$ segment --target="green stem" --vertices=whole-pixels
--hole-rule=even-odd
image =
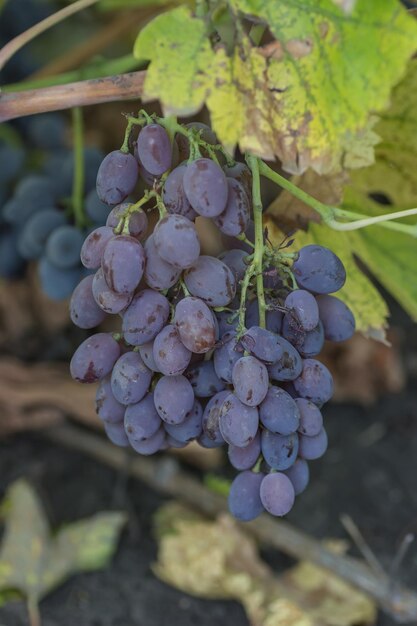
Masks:
[[[127,116],[127,124],[125,132],[124,139],[123,143],[120,149],[120,151],[127,154],[129,152],[129,148],[130,136],[132,131],[134,127],[138,125],[143,126],[145,121],[142,117],[136,118],[132,116]]]
[[[246,270],[243,280],[241,282],[241,293],[239,311],[239,321],[237,329],[237,333],[238,339],[245,331],[246,297],[250,282],[251,279],[255,273],[256,269],[255,263],[253,260]]]
[[[72,109],[73,132],[74,152],[74,169],[72,195],[72,207],[74,214],[75,222],[78,227],[82,228],[85,224],[84,205],[84,143],[83,120],[83,116],[81,107],[76,107]]]
[[[343,218],[352,219],[356,217],[358,218],[351,222],[342,223],[335,220],[331,220],[327,222],[328,225],[337,230],[344,231],[353,230],[366,227],[372,225],[382,225],[386,222],[404,217],[408,217],[413,215],[417,215],[417,208],[406,210],[370,217],[365,217],[362,215],[357,213],[353,214],[351,211],[338,210],[338,216]],[[401,224],[390,224],[392,230],[394,226],[396,230],[410,234],[412,228],[417,235],[417,230],[415,225]]]
[[[252,173],[252,188],[253,206],[255,233],[255,241],[254,262],[256,274],[256,286],[258,302],[259,316],[259,324],[261,328],[265,328],[265,313],[266,309],[263,278],[263,252],[264,250],[262,204],[260,182],[259,159],[248,154],[247,161]]]

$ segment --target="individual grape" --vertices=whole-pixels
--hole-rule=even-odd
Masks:
[[[47,240],[50,234],[57,228],[66,224],[66,218],[64,213],[53,208],[40,210],[30,217],[23,227],[19,236],[18,243],[18,250],[22,257],[28,260],[39,258],[42,254]]]
[[[302,289],[296,289],[288,294],[283,305],[289,310],[290,315],[290,319],[294,318],[298,323],[297,325],[304,331],[312,331],[317,325],[319,321],[319,312],[317,302],[312,294]]]
[[[111,387],[111,376],[107,376],[101,380],[97,389],[96,396],[96,412],[103,421],[110,423],[119,423],[124,419],[125,407],[117,401],[113,394]]]
[[[262,481],[260,487],[260,499],[265,509],[272,515],[281,517],[287,514],[293,506],[295,499],[295,492],[291,481],[284,473],[272,473],[265,476]]]
[[[158,290],[164,290],[168,289],[177,283],[181,274],[181,270],[163,260],[159,255],[156,248],[154,240],[154,235],[150,235],[146,241],[144,247],[146,258],[146,262],[144,275],[147,285],[152,288]]]
[[[161,419],[155,408],[153,391],[145,395],[140,401],[125,407],[124,420],[124,427],[127,435],[130,441],[140,441],[148,439],[154,435],[162,425]]]
[[[250,216],[250,209],[249,200],[243,186],[236,180],[232,178],[227,178],[228,194],[226,206],[223,212],[214,219],[214,222],[223,233],[230,236],[237,236],[243,234],[248,227]]]
[[[66,269],[61,269],[52,264],[46,257],[42,257],[39,262],[38,267],[38,272],[43,292],[52,300],[61,300],[71,296],[73,291],[77,285],[80,277],[80,272],[78,267]]]
[[[296,379],[301,374],[303,365],[302,360],[297,350],[285,338],[278,336],[277,339],[278,344],[282,349],[282,356],[273,364],[268,367],[268,370],[271,378],[276,381],[291,381]]]
[[[154,231],[154,241],[156,249],[160,257],[168,263],[178,268],[183,269],[188,268],[194,264],[199,257],[200,251],[200,244],[194,224],[188,219],[180,215],[172,214],[165,217],[159,221]]]
[[[277,361],[282,356],[283,352],[282,346],[278,343],[278,339],[276,335],[270,331],[257,326],[253,326],[247,330],[241,339],[241,343],[245,350],[246,350],[265,363],[271,364]]]
[[[123,315],[122,330],[126,342],[132,345],[142,345],[154,339],[166,323],[168,319],[170,311],[169,303],[166,297],[155,291],[150,289],[146,289],[137,293]]]
[[[108,217],[109,213],[109,206],[105,203],[100,200],[95,189],[92,189],[88,194],[85,199],[85,211],[88,217],[95,223],[101,224],[105,222]]]
[[[87,268],[95,270],[100,267],[105,247],[110,239],[114,237],[113,229],[107,226],[102,226],[93,230],[86,238],[82,246],[80,254],[82,264]]]
[[[220,410],[219,425],[220,432],[223,438],[228,443],[240,447],[245,447],[254,439],[258,430],[259,422],[258,412],[257,407],[249,406],[241,402],[237,396],[230,392],[224,400]]]
[[[175,309],[175,315],[174,322],[182,342],[190,351],[199,354],[205,353],[212,349],[216,341],[216,330],[212,312],[209,308],[201,299],[193,297],[186,297],[179,301]]]
[[[226,177],[220,167],[213,161],[207,158],[200,158],[188,164],[183,179],[183,184],[185,193],[193,209],[200,215],[212,218],[217,216],[224,211],[227,202],[228,192],[228,187]]]
[[[132,299],[132,294],[119,294],[111,290],[108,286],[104,276],[103,270],[100,268],[93,277],[92,284],[92,291],[93,297],[98,306],[105,312],[111,314],[115,314],[119,313],[128,307]]]
[[[173,325],[169,324],[164,327],[157,335],[154,340],[153,347],[153,356],[155,363],[159,370],[166,376],[176,376],[183,373],[189,364],[191,357],[191,351],[186,348],[181,341],[177,328]]]
[[[133,404],[139,402],[145,395],[149,388],[152,376],[151,372],[144,364],[138,352],[131,351],[123,354],[116,362],[113,368],[111,379],[111,385],[114,396],[119,403],[126,405]]]
[[[224,444],[224,440],[219,427],[220,412],[224,401],[231,393],[227,390],[225,391],[221,391],[215,394],[208,402],[203,412],[203,418],[202,422],[204,438],[200,437],[199,440],[204,447],[210,447],[210,442],[213,442],[213,447]],[[206,437],[207,443],[205,440]]]
[[[294,381],[294,386],[300,397],[307,399],[320,406],[327,402],[333,396],[333,380],[329,371],[325,365],[314,359],[304,359],[301,375]]]
[[[260,494],[260,489],[265,475],[261,473],[255,473],[248,471],[243,471],[236,476],[231,486],[228,498],[228,504],[231,514],[237,519],[241,521],[250,521],[258,517],[264,511],[264,507],[261,501]]]
[[[70,316],[73,323],[80,328],[89,329],[96,327],[103,322],[106,316],[105,312],[98,306],[93,296],[92,290],[93,276],[89,275],[82,279],[72,294],[70,302]]]
[[[138,240],[128,235],[118,235],[109,240],[104,249],[102,260],[102,266],[104,277],[110,289],[120,294],[131,294],[138,286],[143,274],[145,265],[145,254],[142,246]]]
[[[212,307],[216,307],[227,306],[233,299],[236,293],[236,281],[233,272],[220,260],[210,256],[203,255],[184,273],[184,281],[190,293],[194,296],[200,298],[205,302]]]
[[[242,185],[249,200],[251,200],[252,196],[252,176],[250,168],[244,163],[240,162],[236,162],[233,166],[227,166],[227,165],[223,168],[226,176],[235,179]]]
[[[165,424],[165,431],[178,442],[186,443],[199,437],[202,431],[202,420],[203,410],[199,401],[195,400],[191,410],[180,424]]]
[[[163,427],[161,426],[156,432],[155,434],[148,438],[143,440],[137,440],[129,438],[129,442],[132,448],[138,453],[146,456],[154,454],[163,448],[164,443],[165,439],[165,432]]]
[[[324,330],[320,319],[317,327],[310,331],[304,331],[293,325],[294,321],[287,315],[283,318],[282,330],[282,334],[297,350],[304,358],[310,358],[318,355],[321,351],[324,345]]]
[[[148,343],[144,344],[139,347],[139,354],[141,355],[142,359],[147,367],[154,372],[159,372],[159,369],[156,364],[153,355],[153,341],[149,341]]]
[[[238,283],[243,280],[247,267],[245,260],[248,256],[246,251],[239,249],[232,249],[224,252],[220,254],[218,258],[230,268],[234,274],[237,282]]]
[[[109,440],[115,445],[122,447],[127,447],[129,444],[129,442],[124,429],[123,422],[113,423],[108,422],[104,421],[103,423],[106,434]]]
[[[304,398],[296,398],[295,401],[298,407],[300,414],[300,421],[298,429],[300,434],[312,437],[318,435],[323,426],[323,418],[320,409],[312,402]]]
[[[171,167],[172,157],[172,150],[169,137],[165,129],[158,124],[153,123],[143,127],[138,136],[137,145],[137,153],[140,161],[145,169],[154,176],[160,176]]]
[[[251,328],[255,326],[259,326],[260,319],[259,318],[259,311],[258,300],[254,298],[247,306],[245,319],[245,323],[247,328]],[[275,333],[280,333],[281,329],[282,319],[282,312],[275,310],[266,310],[266,327],[270,332]],[[268,300],[266,304],[269,304]]]
[[[263,430],[261,437],[261,446],[263,456],[266,462],[272,469],[281,470],[285,470],[292,466],[297,456],[299,449],[299,440],[298,435],[294,433],[287,435],[281,435],[273,433],[268,430]]]
[[[26,223],[30,216],[39,210],[55,206],[55,192],[51,180],[44,176],[35,175],[31,175],[22,179],[18,184],[14,193],[14,197],[5,204],[2,211],[3,219],[8,223],[22,226]]]
[[[327,449],[328,445],[328,440],[327,433],[323,427],[318,434],[314,436],[310,436],[300,435],[299,440],[299,454],[303,459],[308,460],[315,460],[323,456]]]
[[[97,333],[88,338],[78,347],[73,356],[70,363],[70,371],[73,379],[85,383],[92,383],[103,378],[109,374],[120,354],[120,346],[110,333]]]
[[[184,374],[191,384],[193,388],[195,396],[201,398],[208,398],[221,391],[224,389],[224,384],[218,377],[214,369],[213,362],[210,360],[194,364],[189,367]]]
[[[298,458],[292,466],[284,472],[286,476],[290,479],[294,489],[295,495],[299,495],[305,490],[308,485],[309,481],[309,468],[307,463],[304,459]]]
[[[202,122],[191,122],[185,125],[185,129],[191,129],[198,132],[202,140],[209,144],[214,145],[218,143],[217,137],[211,128]],[[179,162],[188,160],[190,155],[190,144],[187,136],[178,133],[175,138],[179,153],[178,158]],[[204,148],[202,148],[202,153],[206,152]]]
[[[301,248],[296,259],[293,264],[292,270],[296,279],[298,285],[302,288],[318,294],[326,294],[336,292],[344,285],[346,278],[346,274],[345,269],[340,259],[329,249],[318,245],[311,244]]]
[[[119,149],[111,152],[105,157],[100,166],[97,175],[97,181],[96,186],[99,199],[109,205],[116,205],[124,201],[127,197],[134,189],[136,185],[138,177],[138,165],[135,158],[130,153],[123,153]]]
[[[321,321],[323,325],[325,339],[338,342],[347,340],[355,333],[355,319],[351,311],[344,302],[336,297],[328,295],[317,296],[317,302]]]
[[[169,214],[178,214],[183,216],[192,221],[194,221],[198,214],[194,210],[188,200],[183,187],[183,179],[187,164],[181,164],[171,171],[165,182],[162,194],[162,200]]]
[[[221,345],[217,347],[214,352],[213,359],[214,368],[217,375],[220,380],[226,383],[232,383],[232,372],[235,364],[243,355],[243,349],[239,341],[236,340],[236,331],[231,331],[223,334]]]
[[[194,404],[194,395],[192,387],[189,381],[182,375],[176,376],[163,376],[157,383],[154,390],[154,396],[155,406],[158,413],[163,421],[169,424],[179,424],[184,421],[187,414],[191,411]]]
[[[130,213],[127,211],[133,204],[128,202],[117,205],[113,208],[108,215],[105,225],[114,229],[118,227],[120,220],[124,219],[128,224],[129,234],[133,237],[139,239],[143,238],[147,231],[148,227],[148,219],[146,213],[142,210],[136,210]]]
[[[68,269],[77,266],[79,263],[81,249],[83,245],[83,234],[75,226],[67,225],[62,225],[55,229],[50,235],[46,244],[46,257],[52,264],[61,269]]]
[[[261,403],[267,394],[269,382],[267,367],[260,361],[252,356],[245,356],[237,360],[233,367],[232,374],[232,381],[236,395],[242,403],[251,407],[255,407]]]
[[[270,431],[276,434],[289,435],[297,431],[300,421],[300,412],[296,403],[286,391],[278,387],[270,387],[266,396],[259,408],[259,414],[261,423]]]
[[[247,470],[252,468],[256,464],[261,452],[261,440],[259,430],[255,437],[247,446],[243,448],[232,445],[229,445],[228,450],[228,457],[230,462],[233,467],[239,470]]]

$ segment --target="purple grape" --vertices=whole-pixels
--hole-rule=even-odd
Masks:
[[[293,506],[295,499],[295,494],[293,486],[289,478],[284,473],[270,473],[262,481],[260,488],[260,499],[265,509],[272,515],[281,517],[287,514]]]
[[[186,164],[181,164],[173,170],[168,176],[165,182],[162,194],[163,201],[168,213],[182,215],[193,222],[198,215],[191,206],[184,191],[183,184],[183,179],[186,168]]]
[[[298,454],[299,444],[298,436],[295,432],[289,435],[281,435],[275,434],[267,430],[262,430],[261,443],[262,453],[266,462],[272,469],[281,470],[285,470],[292,466]]]
[[[82,246],[80,255],[82,264],[89,269],[98,269],[101,265],[104,250],[109,240],[114,237],[113,229],[108,226],[102,226],[92,231],[86,238]]]
[[[229,461],[233,467],[239,470],[249,470],[256,464],[261,452],[261,440],[259,430],[255,437],[247,446],[243,448],[232,445],[229,445],[228,452]]]
[[[228,194],[226,206],[223,212],[214,219],[215,223],[222,232],[230,236],[238,236],[245,232],[248,226],[250,217],[250,207],[248,197],[242,185],[236,180],[232,178],[227,178]]]
[[[346,304],[336,297],[328,295],[317,296],[317,301],[319,310],[320,318],[324,328],[324,333],[325,339],[336,342],[348,340],[355,333],[355,319],[351,311]]]
[[[168,289],[178,282],[181,274],[181,270],[168,263],[160,257],[155,246],[154,235],[149,236],[144,245],[146,260],[145,272],[144,274],[147,285],[152,288],[158,290],[164,290]]]
[[[277,339],[278,344],[282,349],[282,356],[273,364],[268,367],[268,370],[271,378],[276,381],[291,381],[296,379],[301,373],[303,364],[302,365],[302,360],[297,350],[285,338],[278,336]]]
[[[157,383],[154,391],[155,407],[162,420],[168,424],[179,424],[184,421],[186,416],[192,409],[195,400],[193,390],[189,381],[182,375],[176,376],[163,376]]]
[[[330,250],[324,247],[312,244],[302,248],[298,253],[297,259],[294,261],[292,269],[298,285],[302,288],[318,294],[326,294],[335,292],[342,288],[346,279],[346,271],[340,259]]]
[[[327,449],[328,445],[328,440],[327,433],[323,427],[319,433],[319,434],[310,437],[304,435],[300,435],[299,440],[299,454],[303,459],[308,460],[315,460],[323,456]]]
[[[312,402],[304,398],[296,398],[295,401],[298,407],[300,414],[300,421],[298,429],[300,434],[312,437],[319,434],[323,426],[323,418],[320,409]]]
[[[327,402],[333,396],[333,379],[327,367],[320,362],[314,359],[304,359],[302,371],[300,375],[294,382],[294,386],[300,397],[307,399],[320,406]]]
[[[129,438],[129,442],[132,448],[138,453],[146,456],[154,454],[163,448],[164,443],[165,439],[165,432],[163,427],[161,426],[156,432],[155,434],[148,438],[143,440],[137,440]]]
[[[245,323],[247,328],[251,328],[255,326],[259,326],[259,315],[258,300],[254,298],[247,306],[245,319]],[[282,314],[280,311],[272,310],[266,310],[266,327],[270,332],[275,333],[280,333],[281,329],[282,319]],[[268,299],[266,304],[269,304]]]
[[[188,200],[195,211],[200,215],[212,218],[217,216],[224,211],[227,202],[228,194],[228,187],[226,177],[220,167],[213,160],[206,158],[200,158],[195,161],[188,164],[183,179],[184,190]]]
[[[129,234],[133,237],[139,239],[143,238],[147,231],[148,227],[148,219],[146,213],[141,209],[135,211],[131,213],[127,211],[132,206],[132,203],[123,203],[114,207],[110,212],[107,218],[106,226],[111,227],[113,229],[117,228],[120,222],[127,213],[125,220],[128,224]]]
[[[203,429],[203,433],[209,442],[214,442],[213,448],[224,444],[224,440],[220,431],[219,422],[221,409],[224,401],[231,393],[227,391],[221,391],[215,394],[208,402],[203,412],[203,418],[202,423]],[[205,447],[211,447],[208,445],[201,444]],[[200,436],[199,442],[202,441]]]
[[[154,241],[156,249],[160,257],[168,263],[180,269],[185,269],[190,267],[196,262],[199,257],[200,251],[200,244],[194,224],[188,219],[180,215],[173,214],[166,216],[161,220],[157,224],[154,231]]]
[[[97,194],[101,201],[109,205],[116,205],[124,201],[129,194],[134,190],[138,177],[138,165],[134,157],[130,154],[117,150],[108,154],[102,162],[99,168],[97,176]]]
[[[148,368],[154,372],[158,372],[160,371],[155,362],[153,355],[153,341],[151,341],[145,344],[144,344],[139,347],[139,353],[141,356],[143,361]]]
[[[299,458],[295,461],[294,465],[284,472],[286,476],[290,479],[294,489],[295,495],[299,495],[301,493],[305,490],[309,482],[309,468],[307,462],[303,459]]]
[[[115,314],[119,313],[128,307],[132,299],[132,294],[120,294],[115,292],[110,289],[106,282],[102,268],[99,268],[93,277],[92,286],[92,293],[95,301],[100,308],[107,313],[111,314]]]
[[[47,240],[45,248],[45,257],[56,267],[62,269],[69,269],[79,265],[80,254],[83,244],[83,236],[76,226],[65,224],[54,229]]]
[[[297,431],[300,421],[300,412],[296,403],[286,391],[278,387],[270,387],[266,396],[259,408],[259,412],[260,420],[267,429],[276,434],[288,435]]]
[[[160,176],[171,167],[172,159],[172,149],[169,137],[165,129],[159,125],[154,123],[143,127],[138,136],[137,143],[137,152],[139,159],[146,171],[155,176]]]
[[[120,354],[120,346],[110,333],[97,333],[88,338],[78,347],[73,356],[70,363],[70,371],[73,379],[83,383],[93,383],[107,376],[111,371]]]
[[[130,405],[126,407],[124,415],[124,427],[127,435],[130,441],[140,441],[148,439],[154,435],[162,425],[161,419],[156,410],[154,402],[154,394],[151,392],[145,395],[139,402]]]
[[[232,249],[227,251],[220,254],[218,258],[230,268],[234,274],[238,284],[243,279],[248,266],[245,262],[245,259],[249,256],[245,250],[237,249]]]
[[[234,299],[236,292],[236,280],[232,271],[221,261],[214,257],[203,255],[184,273],[184,281],[188,289],[193,296],[200,298],[205,302],[212,307],[219,307],[226,306]]]
[[[240,162],[236,162],[233,166],[226,166],[223,168],[227,177],[230,177],[238,181],[243,187],[250,201],[252,197],[252,176],[250,168],[244,163]]]
[[[75,289],[71,297],[70,304],[70,316],[73,323],[80,328],[85,329],[90,329],[95,327],[102,323],[106,316],[105,312],[98,306],[93,296],[92,290],[93,276],[89,275],[82,280]]]
[[[127,447],[129,444],[129,442],[124,429],[123,421],[116,423],[112,423],[103,421],[105,432],[109,440],[115,445],[121,447]]]
[[[282,357],[283,351],[282,346],[278,344],[278,339],[277,335],[268,330],[262,328],[258,326],[253,326],[242,336],[241,343],[245,350],[246,350],[262,361],[268,364],[274,363]]]
[[[232,373],[235,363],[243,356],[243,349],[238,341],[236,341],[236,332],[232,331],[224,334],[222,338],[222,344],[214,350],[213,361],[215,371],[220,380],[226,383],[232,383]]]
[[[248,406],[242,403],[236,395],[229,393],[223,401],[220,412],[219,422],[219,426],[222,437],[228,443],[240,447],[245,447],[254,439],[258,430],[259,422],[258,411],[256,407]]]
[[[101,419],[109,423],[116,423],[120,422],[124,419],[125,407],[117,401],[113,394],[111,387],[111,376],[107,376],[100,381],[96,394],[96,412]]]
[[[186,348],[181,341],[179,334],[175,326],[170,324],[165,326],[154,339],[153,348],[153,357],[156,365],[161,373],[167,376],[175,376],[183,373],[189,364],[191,357],[191,351]]]
[[[245,356],[236,361],[233,367],[232,374],[232,381],[236,395],[242,403],[251,407],[255,407],[261,403],[267,394],[269,382],[267,367],[260,361],[252,356]]]
[[[229,311],[221,311],[216,313],[216,318],[218,323],[219,329],[219,334],[222,338],[226,333],[231,332],[236,332],[239,322],[239,312]]]
[[[174,322],[177,328],[180,337],[183,344],[191,351],[199,354],[207,352],[215,346],[216,338],[216,328],[212,313],[208,306],[200,299],[193,297],[185,297],[176,305]]]
[[[282,334],[297,350],[304,358],[310,358],[318,355],[321,351],[324,345],[324,333],[323,326],[320,320],[316,328],[310,331],[304,331],[298,326],[296,321],[287,315],[285,315],[282,325]]]
[[[236,476],[231,486],[228,498],[228,504],[231,514],[237,519],[241,521],[250,521],[258,517],[264,511],[264,507],[261,501],[260,494],[260,489],[265,475],[261,473],[255,473],[248,471],[243,471]]]
[[[196,397],[205,398],[210,397],[224,389],[224,384],[218,377],[214,369],[213,362],[211,361],[204,361],[191,365],[184,374],[191,384],[193,388]]]
[[[118,359],[113,368],[111,379],[111,385],[113,394],[118,402],[125,405],[133,404],[139,402],[145,395],[148,390],[151,381],[152,375],[151,371],[145,366],[138,352],[131,351],[124,354]]]
[[[165,431],[178,442],[187,443],[199,437],[202,432],[202,420],[203,410],[199,401],[195,400],[194,404],[191,410],[180,424],[165,424]]]
[[[289,311],[290,317],[295,319],[299,327],[304,331],[310,331],[317,327],[319,320],[319,312],[316,300],[312,294],[302,289],[291,291],[285,300],[284,305]]]
[[[168,319],[170,311],[170,306],[166,297],[155,291],[150,289],[146,289],[137,293],[123,315],[122,330],[126,342],[132,345],[142,345],[154,339],[166,323]]]
[[[104,250],[102,261],[102,268],[106,282],[111,290],[120,294],[131,294],[138,286],[143,274],[145,265],[145,254],[142,246],[138,240],[128,235],[118,235],[109,240]]]

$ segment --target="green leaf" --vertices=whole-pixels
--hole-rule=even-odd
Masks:
[[[74,573],[84,571],[89,571],[103,568],[113,555],[121,529],[126,521],[126,514],[118,512],[105,512],[99,513],[88,519],[76,522],[58,531],[55,537],[51,535],[46,515],[36,494],[29,484],[22,479],[12,484],[8,491],[3,507],[6,521],[6,526],[0,553],[0,598],[7,598],[6,592],[17,590],[27,597],[30,604],[36,605],[42,597]]]
[[[235,146],[266,158],[279,157],[286,171],[300,173],[311,167],[320,173],[339,170],[343,166],[356,167],[371,163],[376,136],[372,128],[376,118],[371,115],[387,106],[391,88],[403,75],[407,61],[417,48],[417,25],[397,0],[386,0],[372,4],[367,0],[357,0],[349,13],[331,0],[280,0],[233,0],[234,10],[255,16],[268,24],[276,40],[262,48],[254,47],[242,31],[233,53],[229,57],[223,46],[211,47],[207,21],[194,17],[184,5],[156,18],[139,33],[133,53],[139,60],[150,60],[150,65],[144,87],[144,100],[159,99],[165,112],[183,115],[194,113],[206,102],[211,115],[213,127],[222,143],[231,151]]]

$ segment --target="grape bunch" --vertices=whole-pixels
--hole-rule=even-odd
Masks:
[[[109,313],[122,320],[120,332],[93,334],[78,347],[69,366],[73,378],[84,383],[99,382],[95,406],[110,440],[120,446],[131,446],[138,454],[149,455],[168,448],[180,448],[195,440],[206,449],[227,445],[231,465],[239,471],[230,488],[229,507],[234,517],[248,522],[265,510],[278,517],[287,514],[309,481],[309,462],[323,455],[328,445],[321,409],[333,394],[333,381],[330,372],[317,358],[326,339],[341,342],[353,335],[355,324],[351,310],[335,295],[347,278],[341,261],[330,249],[311,244],[294,253],[271,247],[252,210],[251,170],[246,164],[232,161],[217,144],[211,130],[203,125],[179,127],[172,146],[162,120],[145,119],[135,143],[106,155],[97,175],[97,192],[101,201],[113,206],[105,226],[96,229],[87,236],[81,251],[82,265],[96,273],[84,278],[73,293],[69,312],[74,323],[85,330],[95,328]],[[232,247],[216,257],[203,254],[197,228],[203,217],[211,219]],[[139,173],[150,188],[137,203],[125,202],[136,186]],[[262,289],[254,265],[261,239]],[[152,232],[148,225],[148,215],[157,210],[160,216]]]

